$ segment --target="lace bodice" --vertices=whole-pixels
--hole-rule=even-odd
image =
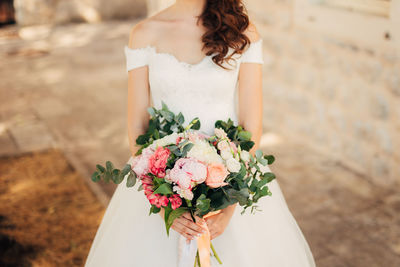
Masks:
[[[229,61],[230,65],[224,61],[224,65],[231,70],[226,70],[215,64],[212,60],[212,55],[206,56],[198,63],[192,64],[178,60],[174,55],[168,53],[158,52],[156,48],[150,45],[140,48],[134,48],[124,47],[126,58],[126,69],[128,72],[133,69],[144,66],[148,66],[148,77],[153,105],[157,108],[161,108],[161,101],[162,99],[175,114],[182,112],[185,118],[186,125],[195,117],[199,117],[201,124],[201,130],[209,134],[213,133],[214,125],[215,121],[219,119],[226,120],[230,118],[236,123],[238,123],[237,110],[237,90],[239,69],[241,63],[256,63],[263,64],[262,39],[250,44],[243,54],[235,54],[236,65],[234,61]],[[228,56],[232,52],[232,48],[229,49]]]

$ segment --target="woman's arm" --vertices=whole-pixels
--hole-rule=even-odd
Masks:
[[[255,63],[242,63],[239,70],[238,98],[239,98],[238,104],[239,106],[238,123],[244,127],[244,129],[252,133],[252,140],[256,143],[250,151],[250,153],[254,154],[255,150],[258,149],[262,133],[262,114],[263,108],[262,85],[262,65]],[[232,216],[237,205],[237,203],[227,207],[219,214],[206,219],[212,239],[222,234],[229,223],[230,219]],[[258,32],[254,24],[250,24],[246,34],[250,38],[251,42],[257,41],[260,37]]]
[[[127,107],[127,126],[130,150],[133,157],[139,148],[136,145],[136,138],[147,130],[148,125],[148,121],[150,117],[146,109],[150,106],[150,88],[148,78],[148,66],[142,66],[133,69],[128,72],[128,84]],[[137,48],[145,46],[146,38],[146,34],[143,25],[139,23],[134,26],[131,31],[128,46],[131,48]]]

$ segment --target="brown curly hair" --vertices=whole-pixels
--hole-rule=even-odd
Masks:
[[[225,69],[227,69],[222,62],[231,60],[233,55],[237,53],[242,54],[246,46],[250,44],[250,39],[243,33],[248,27],[250,23],[249,18],[247,14],[247,10],[241,0],[206,0],[205,6],[203,11],[198,18],[198,19],[207,30],[202,36],[203,50],[207,50],[206,55],[210,56],[217,51],[217,54],[211,58],[215,64]],[[235,51],[226,57],[230,46]]]

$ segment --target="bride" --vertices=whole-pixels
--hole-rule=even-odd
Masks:
[[[131,163],[138,148],[135,144],[136,137],[145,132],[149,118],[147,108],[152,105],[161,109],[161,99],[175,114],[182,112],[187,123],[196,116],[202,121],[200,130],[213,135],[214,121],[231,119],[252,133],[252,139],[255,143],[251,153],[258,149],[262,131],[262,40],[255,26],[250,22],[241,0],[178,0],[172,6],[136,24],[131,30],[129,45],[124,47],[128,74],[128,133],[132,155],[126,163]],[[186,267],[193,266],[195,260],[186,263],[182,261],[183,250],[195,242],[202,229],[192,221],[190,215],[186,214],[175,220],[169,238],[166,233],[163,219],[158,215],[148,215],[149,204],[143,193],[126,187],[124,180],[116,189],[105,212],[90,249],[85,267],[153,267],[157,266],[170,267],[175,266]],[[262,198],[259,202],[260,212],[240,214],[241,208],[234,205],[227,207],[219,214],[205,219],[211,234],[212,241],[225,267],[252,267],[257,266],[280,267],[304,267],[315,266],[313,257],[305,238],[288,208],[277,181],[273,180],[269,185],[273,196]],[[211,266],[219,266],[212,256]]]

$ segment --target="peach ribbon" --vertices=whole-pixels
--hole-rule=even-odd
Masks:
[[[211,241],[210,232],[206,224],[202,225],[202,226],[206,231],[201,236],[197,238],[197,244],[198,248],[201,267],[209,267],[211,266],[210,259],[210,252]],[[203,219],[219,214],[221,212],[219,209],[218,211],[214,211],[209,213],[204,216],[203,215]]]

